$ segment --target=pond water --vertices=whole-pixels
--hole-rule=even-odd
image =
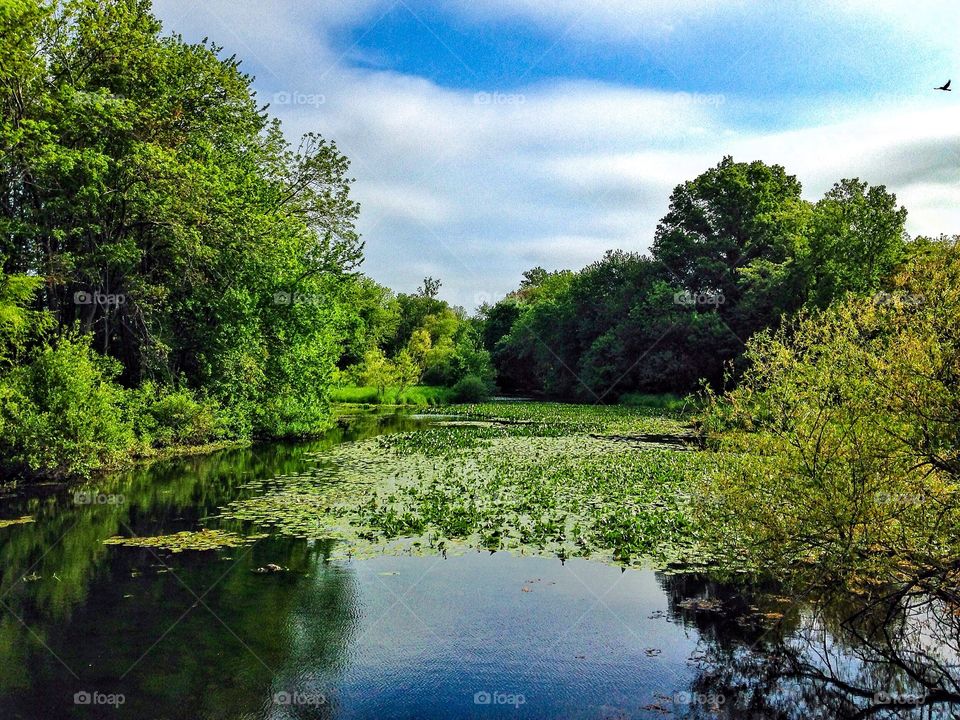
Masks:
[[[955,654],[947,650],[958,635],[950,618],[941,618],[921,634],[945,674],[942,697],[910,679],[932,664],[895,644],[846,637],[829,615],[797,599],[757,596],[692,575],[671,575],[592,562],[481,552],[444,556],[388,556],[354,560],[333,559],[333,542],[267,536],[247,546],[200,552],[106,546],[102,540],[115,535],[156,535],[194,529],[226,503],[244,496],[250,479],[302,472],[315,451],[380,433],[416,429],[432,421],[427,417],[366,414],[347,418],[322,441],[297,445],[270,445],[166,462],[104,479],[82,496],[56,487],[2,500],[3,518],[32,517],[32,521],[0,527],[0,718],[457,718],[956,717]]]

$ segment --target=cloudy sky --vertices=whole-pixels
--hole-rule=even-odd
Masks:
[[[833,2],[721,0],[258,0],[154,0],[166,28],[194,41],[207,36],[238,57],[292,140],[311,130],[335,141],[352,162],[355,198],[362,204],[360,227],[366,242],[365,273],[398,291],[412,292],[427,274],[443,280],[443,297],[471,309],[514,288],[528,267],[581,268],[612,248],[646,251],[673,187],[718,162],[724,156],[782,164],[800,179],[807,198],[816,199],[840,178],[856,176],[892,189],[910,212],[908,228],[912,234],[960,233],[960,22],[950,1],[837,0]],[[952,76],[958,88],[952,93],[932,91]]]

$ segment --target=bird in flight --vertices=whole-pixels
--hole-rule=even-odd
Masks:
[[[950,88],[951,82],[951,80],[948,80],[944,85],[933,89],[936,89],[934,90],[948,91],[952,91],[951,86]]]

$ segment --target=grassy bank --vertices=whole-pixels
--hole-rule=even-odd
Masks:
[[[332,402],[356,404],[385,405],[437,406],[451,402],[452,392],[450,388],[436,386],[418,385],[405,388],[401,393],[398,387],[388,388],[381,398],[376,387],[346,386],[331,389],[330,398]]]

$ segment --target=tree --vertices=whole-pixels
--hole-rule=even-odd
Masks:
[[[406,350],[402,350],[393,361],[394,369],[393,367],[395,381],[397,386],[397,396],[398,402],[402,396],[405,390],[410,386],[418,382],[422,372],[422,366],[415,361],[410,352]]]
[[[718,446],[735,452],[719,455],[720,469],[706,489],[703,527],[712,528],[719,546],[745,553],[758,567],[808,575],[813,580],[855,582],[860,574],[898,585],[960,569],[960,496],[957,491],[960,471],[960,250],[957,239],[944,240],[918,254],[893,277],[886,293],[879,297],[850,294],[823,311],[804,312],[788,327],[757,334],[748,344],[749,368],[737,387],[713,403],[704,423]]]
[[[425,364],[433,345],[430,333],[426,328],[419,328],[413,332],[408,344],[407,349],[412,359],[422,369]]]
[[[537,287],[547,280],[549,273],[543,268],[538,266],[526,271],[522,273],[523,278],[520,284],[520,288],[521,290],[532,287]]]
[[[442,284],[440,280],[430,277],[425,277],[422,286],[416,291],[419,295],[426,298],[435,299],[438,294]]]
[[[721,340],[721,346],[702,346],[695,349],[699,354],[716,358],[709,374],[714,382],[721,376],[723,366],[741,354],[744,342],[757,330],[776,324],[784,313],[795,310],[802,303],[787,288],[792,281],[792,268],[810,210],[809,204],[801,199],[801,183],[781,166],[759,162],[737,163],[728,155],[715,167],[676,187],[671,196],[669,210],[657,227],[652,252],[653,258],[663,266],[662,277],[697,300],[688,308],[697,312],[716,314],[729,335]]]
[[[615,399],[624,392],[691,392],[703,380],[718,389],[730,364],[737,374],[743,370],[744,345],[755,332],[776,327],[803,306],[824,306],[848,292],[869,293],[878,290],[903,256],[905,212],[882,186],[872,188],[857,180],[842,180],[816,207],[800,198],[801,184],[781,166],[759,162],[739,163],[726,156],[718,165],[672,190],[669,210],[657,226],[651,258],[613,250],[578,273],[548,272],[538,267],[525,272],[518,289],[496,305],[482,308],[484,345],[491,351],[500,384],[505,390],[594,401]]]
[[[395,367],[379,348],[371,348],[365,355],[361,369],[360,380],[363,385],[376,388],[378,400],[382,402],[386,394],[387,389],[396,381]]]
[[[906,208],[898,207],[896,196],[881,185],[871,186],[857,179],[844,179],[838,183],[815,205],[808,235],[808,244],[802,262],[810,305],[825,307],[848,292],[865,293],[876,292],[884,279],[888,278],[903,258],[906,244],[904,227],[907,215]]]
[[[682,289],[695,293],[709,291],[723,293],[729,310],[739,299],[741,292],[738,271],[757,261],[783,263],[793,256],[809,210],[802,198],[800,182],[778,165],[767,165],[759,161],[738,164],[728,155],[715,167],[676,187],[671,195],[669,210],[657,227],[652,252],[653,258],[662,264],[667,275],[673,277]]]
[[[42,278],[27,276],[14,276],[3,274],[0,269],[0,373],[17,364],[24,356],[31,341],[35,341],[42,333],[50,327],[52,319],[48,313],[30,309],[35,296],[43,284]]]
[[[348,162],[333,144],[309,134],[294,148],[259,106],[237,59],[221,57],[221,48],[209,43],[188,44],[178,37],[164,37],[147,0],[18,0],[0,9],[3,61],[0,71],[0,249],[6,274],[43,276],[46,284],[38,298],[62,330],[77,324],[99,352],[121,361],[120,379],[127,387],[152,379],[168,385],[181,382],[211,395],[229,409],[236,434],[299,434],[329,421],[325,394],[352,308],[339,280],[360,261],[362,245],[353,226],[359,209],[349,196]]]

